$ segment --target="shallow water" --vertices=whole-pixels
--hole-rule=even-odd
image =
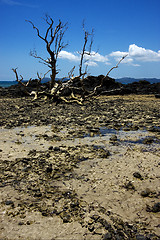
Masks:
[[[72,134],[69,134],[69,130],[64,128],[63,130],[56,132],[53,131],[53,127],[50,125],[46,126],[37,126],[21,127],[17,127],[13,129],[0,129],[0,144],[2,152],[7,152],[7,151],[11,152],[15,156],[16,152],[22,151],[27,152],[32,149],[41,150],[46,150],[50,146],[64,146],[89,145],[98,145],[106,148],[113,147],[111,148],[122,150],[123,148],[136,146],[141,147],[143,151],[156,151],[157,147],[159,147],[160,141],[151,133],[146,130],[128,131],[110,129],[103,127],[100,128],[98,134],[97,131],[94,135],[86,134],[82,137],[76,137],[76,129],[73,137]],[[153,139],[152,144],[144,144],[143,142],[145,138],[149,138]],[[112,141],[113,135],[117,139]],[[60,137],[58,141],[56,137]]]

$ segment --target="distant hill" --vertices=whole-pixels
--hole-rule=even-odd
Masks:
[[[122,83],[122,84],[126,84],[140,81],[144,80],[150,82],[151,84],[160,82],[160,79],[154,78],[141,78],[137,79],[135,78],[126,77],[122,78],[116,79],[116,81]]]
[[[152,85],[152,83],[156,83],[160,82],[160,79],[154,78],[139,78],[139,79],[127,77],[122,77],[124,78],[115,79],[116,81],[121,83],[126,84],[130,83],[137,82],[144,80],[150,82]],[[44,78],[42,81],[42,83],[50,81],[50,78]],[[56,78],[56,80],[61,80],[61,78]],[[69,79],[67,78],[65,78],[64,81]]]
[[[119,83],[126,84],[136,82],[142,81],[143,80],[150,82],[151,84],[155,83],[159,83],[160,81],[160,79],[154,78],[139,78],[139,79],[127,77],[123,77],[123,78],[114,79],[117,81],[115,82],[121,82]],[[12,85],[16,85],[17,83],[17,81],[0,81],[0,87],[5,87],[5,88],[10,86]],[[46,82],[50,81],[50,78],[44,78],[42,81],[42,83],[46,83]],[[65,81],[69,80],[70,79],[66,78],[64,79],[62,80]],[[56,78],[57,81],[62,79],[60,78]],[[25,79],[24,82],[26,81]]]

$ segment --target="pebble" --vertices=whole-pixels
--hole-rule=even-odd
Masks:
[[[116,135],[112,135],[109,140],[111,141],[109,142],[114,142],[118,140]]]
[[[133,175],[134,177],[139,179],[143,180],[143,179],[142,175],[138,172],[134,172]]]
[[[151,192],[152,191],[148,188],[145,189],[145,190],[141,192],[141,196],[144,197],[148,197]]]
[[[14,205],[14,202],[12,200],[8,200],[4,203],[7,205]]]

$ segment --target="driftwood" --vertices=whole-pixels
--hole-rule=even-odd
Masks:
[[[103,84],[106,79],[111,71],[119,66],[119,65],[126,56],[124,56],[117,64],[116,66],[111,68],[107,74],[101,80],[100,84],[94,87],[94,89],[89,91],[85,87],[84,81],[85,81],[84,75],[82,76],[78,76],[74,77],[72,73],[72,77],[69,80],[65,82],[59,81],[54,83],[54,85],[52,89],[48,89],[43,91],[40,90],[41,84],[42,79],[44,78],[46,74],[44,74],[43,78],[37,73],[38,78],[37,85],[37,89],[33,91],[29,92],[27,87],[28,87],[32,80],[31,79],[27,82],[26,83],[22,82],[23,78],[21,75],[21,79],[19,79],[17,71],[17,67],[16,69],[12,69],[16,76],[16,81],[17,79],[18,83],[22,85],[24,90],[27,95],[34,96],[33,100],[37,100],[38,98],[44,96],[42,97],[48,98],[55,102],[59,101],[63,101],[66,103],[76,103],[82,105],[85,100],[91,98],[92,96],[96,96],[102,94],[112,94],[115,92],[121,92],[122,88],[113,89],[106,91],[97,91],[104,86],[103,85]],[[65,97],[64,91],[69,91],[70,93],[68,97]],[[75,85],[75,81],[79,81],[80,85],[80,87],[76,87]],[[79,92],[78,96],[75,95],[76,92]]]

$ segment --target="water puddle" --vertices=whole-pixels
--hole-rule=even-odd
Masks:
[[[17,127],[13,129],[0,129],[0,152],[1,158],[16,157],[26,156],[30,150],[45,151],[51,146],[57,147],[62,146],[76,146],[89,145],[101,147],[108,149],[114,149],[114,151],[121,151],[127,147],[131,147],[136,146],[143,148],[143,151],[156,151],[160,144],[160,140],[155,137],[152,133],[145,130],[129,131],[110,129],[103,127],[92,129],[95,130],[89,133],[79,136],[80,129],[72,129],[72,134],[70,133],[71,129],[67,128],[62,128],[55,132],[52,125],[46,126],[37,126],[21,127]],[[83,128],[82,132],[85,132]]]

